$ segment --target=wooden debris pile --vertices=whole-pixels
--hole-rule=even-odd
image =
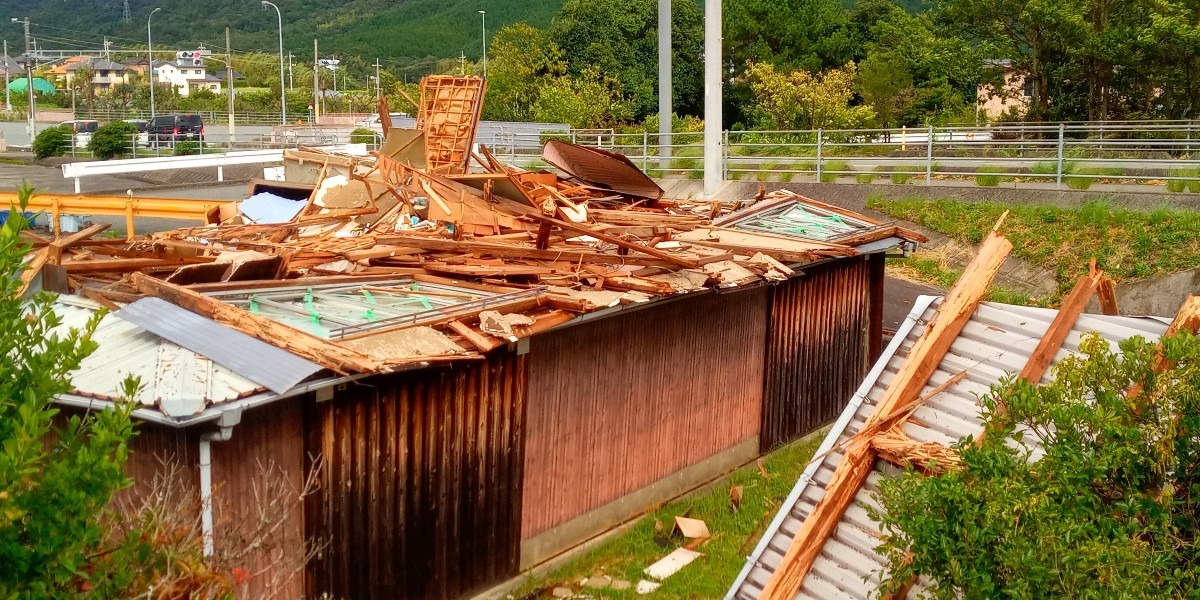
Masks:
[[[151,294],[183,298],[181,288],[203,293],[255,292],[284,286],[321,288],[317,294],[347,294],[341,286],[358,284],[352,303],[371,302],[371,281],[396,294],[396,281],[449,288],[421,293],[469,296],[468,289],[506,298],[525,291],[519,302],[487,310],[443,311],[442,318],[422,321],[465,350],[451,356],[469,356],[565,322],[575,314],[677,294],[785,281],[805,264],[859,255],[859,246],[888,239],[893,246],[925,241],[921,235],[788,192],[763,193],[745,202],[666,200],[657,184],[620,155],[552,140],[543,155],[562,172],[529,171],[504,164],[484,148],[471,152],[484,86],[475,78],[441,78],[423,83],[418,130],[388,129],[386,143],[368,159],[301,148],[285,152],[287,183],[254,181],[248,199],[212,210],[207,224],[157,233],[128,242],[96,239],[97,227],[59,240],[37,239],[47,263],[66,271],[50,289],[83,294],[111,307]],[[329,367],[337,371],[356,371],[345,365],[376,366],[388,359],[359,357]],[[222,322],[254,330],[265,339],[281,332],[260,326],[246,327],[227,314]],[[168,295],[155,281],[174,286]],[[313,309],[312,319],[327,318]]]

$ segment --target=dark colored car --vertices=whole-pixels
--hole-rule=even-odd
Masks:
[[[148,131],[151,145],[156,146],[166,145],[170,146],[179,141],[202,141],[204,134],[204,124],[200,115],[190,114],[179,114],[177,115],[162,115],[154,117],[149,124]]]

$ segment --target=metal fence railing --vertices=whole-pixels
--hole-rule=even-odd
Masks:
[[[155,136],[145,133],[130,135],[123,145],[121,158],[131,158],[214,154],[245,150],[281,149],[352,144],[364,144],[366,151],[378,150],[383,141],[383,135],[375,131],[370,135],[352,135],[349,128],[287,127],[275,126],[264,133],[251,133],[235,134],[206,132],[202,135]],[[77,136],[71,138],[67,154],[76,157],[93,157],[90,136]]]
[[[1165,185],[1175,191],[1200,191],[1200,122],[1129,122],[1121,123],[1025,124],[983,126],[791,131],[727,131],[722,134],[721,165],[723,178],[783,181],[804,180],[908,183],[913,182],[961,181],[989,187],[1009,183],[1086,189],[1094,183]],[[620,153],[653,176],[702,178],[703,174],[703,134],[698,132],[671,133],[664,138],[653,132],[623,133],[573,130],[560,138]],[[524,152],[502,152],[510,160],[521,165],[540,165],[539,157]]]

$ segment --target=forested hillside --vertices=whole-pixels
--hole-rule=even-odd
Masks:
[[[311,56],[313,37],[320,37],[322,54],[358,55],[368,60],[378,57],[399,70],[423,57],[457,57],[461,51],[471,58],[481,55],[481,10],[487,10],[488,29],[493,32],[506,25],[521,21],[545,27],[562,6],[564,0],[276,0],[284,19],[285,47],[303,56]],[[97,48],[105,34],[118,46],[146,44],[146,18],[155,6],[164,9],[153,17],[154,43],[194,49],[199,44],[224,49],[224,28],[231,27],[234,51],[273,50],[277,47],[277,19],[274,10],[262,7],[259,0],[129,0],[132,23],[122,23],[123,0],[0,0],[3,30],[11,49],[23,44],[21,25],[10,23],[8,18],[29,16],[36,25],[32,28],[41,48]]]

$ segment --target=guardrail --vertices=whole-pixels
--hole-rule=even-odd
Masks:
[[[75,193],[80,193],[80,179],[87,176],[121,174],[174,169],[217,168],[218,181],[224,181],[224,166],[281,162],[283,158],[283,150],[272,149],[189,156],[173,156],[79,162],[62,164],[63,178],[74,178]]]
[[[765,181],[815,180],[825,182],[854,181],[866,183],[885,178],[898,185],[917,179],[928,185],[938,180],[992,186],[1007,183],[1057,189],[1065,187],[1087,190],[1093,183],[1166,185],[1169,190],[1200,192],[1200,123],[1112,123],[1037,125],[1018,124],[1001,126],[789,131],[726,131],[722,137],[721,168],[725,179],[754,179]],[[703,134],[696,132],[673,133],[663,138],[652,132],[585,136],[573,131],[564,139],[621,153],[653,176],[703,178]],[[530,153],[502,151],[503,158],[523,166],[540,166],[540,156]]]
[[[92,215],[125,216],[127,239],[132,240],[135,236],[134,222],[136,217],[184,219],[206,222],[209,212],[220,207],[224,202],[217,201],[107,195],[95,195],[37,194],[30,199],[26,209],[47,212],[51,215],[51,226],[56,236],[60,233],[60,215]],[[17,206],[19,202],[18,194],[12,193],[0,193],[0,205]]]

